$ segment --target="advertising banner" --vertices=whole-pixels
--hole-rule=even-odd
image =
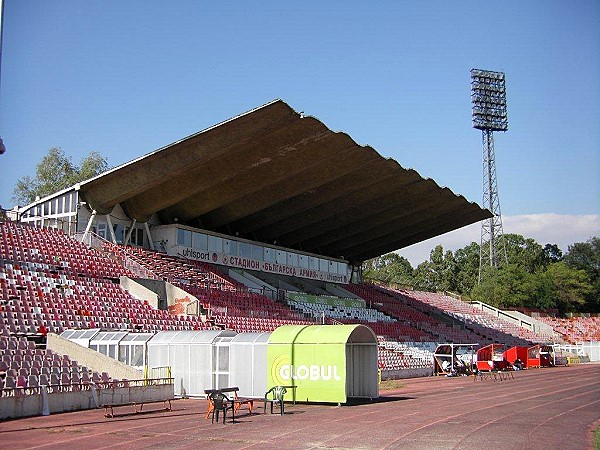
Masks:
[[[197,250],[189,247],[175,246],[176,256],[189,259],[236,268],[266,272],[283,275],[317,280],[334,283],[340,283],[347,284],[349,280],[347,275],[327,272],[292,266],[283,264],[260,261],[254,259],[237,256],[231,256],[227,254],[206,250]]]

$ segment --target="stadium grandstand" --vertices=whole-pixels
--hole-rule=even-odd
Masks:
[[[570,319],[537,318],[466,302],[449,294],[421,292],[362,282],[361,262],[489,217],[490,212],[372,150],[355,143],[347,134],[331,131],[319,120],[298,113],[279,99],[174,143],[100,175],[18,209],[18,217],[0,222],[0,333],[1,337],[0,388],[3,398],[40,394],[43,385],[56,394],[79,392],[128,378],[149,377],[143,346],[161,332],[198,332],[271,333],[283,325],[367,325],[377,337],[378,363],[383,378],[430,375],[433,371],[433,351],[441,343],[503,344],[507,347],[545,345],[566,346],[600,339],[600,323],[597,317]],[[87,347],[88,354],[72,350],[68,342]],[[94,360],[89,351],[104,356]],[[123,364],[110,366],[108,358]]]

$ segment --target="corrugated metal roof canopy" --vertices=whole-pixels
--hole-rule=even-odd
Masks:
[[[302,116],[281,100],[277,100],[181,140],[81,184],[80,189],[88,204],[100,214],[107,214],[118,202],[131,218],[144,223],[155,212],[165,224],[175,222],[222,233],[332,257],[342,257],[355,263],[393,251],[489,217],[490,212],[421,176],[415,170],[402,168],[396,161],[382,157],[373,148],[358,145],[347,134],[332,131],[316,118]]]

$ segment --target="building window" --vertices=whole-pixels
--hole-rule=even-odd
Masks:
[[[238,256],[239,247],[239,243],[236,241],[231,240],[230,242],[229,240],[229,255],[232,256]]]
[[[213,251],[218,253],[222,253],[223,247],[222,242],[222,238],[214,236],[208,236],[208,249],[209,251]]]
[[[276,250],[265,246],[264,251],[264,261],[267,262],[272,263],[276,262]]]
[[[108,230],[107,223],[105,222],[98,222],[97,227],[97,234],[101,237],[108,240]]]
[[[208,250],[208,242],[207,235],[199,233],[193,233],[192,236],[192,246],[194,249],[201,250]]]
[[[183,246],[187,247],[191,247],[192,241],[192,233],[190,230],[186,230],[178,228],[177,231],[177,244]]]
[[[263,247],[257,245],[253,245],[251,246],[252,254],[252,258],[253,260],[262,261],[263,259]]]
[[[288,252],[287,265],[295,267],[299,266],[298,265],[298,254],[293,252]]]
[[[251,245],[248,243],[244,242],[240,242],[239,245],[240,256],[244,258],[251,258],[252,254]]]
[[[276,262],[279,264],[286,265],[287,263],[287,252],[282,250],[277,250]]]

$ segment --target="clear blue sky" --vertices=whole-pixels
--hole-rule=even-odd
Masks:
[[[60,147],[77,163],[93,149],[106,156],[113,167],[279,97],[296,109],[318,118],[332,129],[346,132],[360,144],[365,144],[481,205],[482,176],[481,133],[471,127],[470,72],[472,67],[506,72],[509,132],[495,134],[499,192],[503,216],[546,213],[576,215],[600,213],[600,2],[596,0],[483,2],[477,1],[217,1],[135,1],[5,0],[0,107],[0,134],[8,150],[0,159],[0,206],[13,207],[12,192],[17,178],[35,174],[35,166],[51,147]]]

